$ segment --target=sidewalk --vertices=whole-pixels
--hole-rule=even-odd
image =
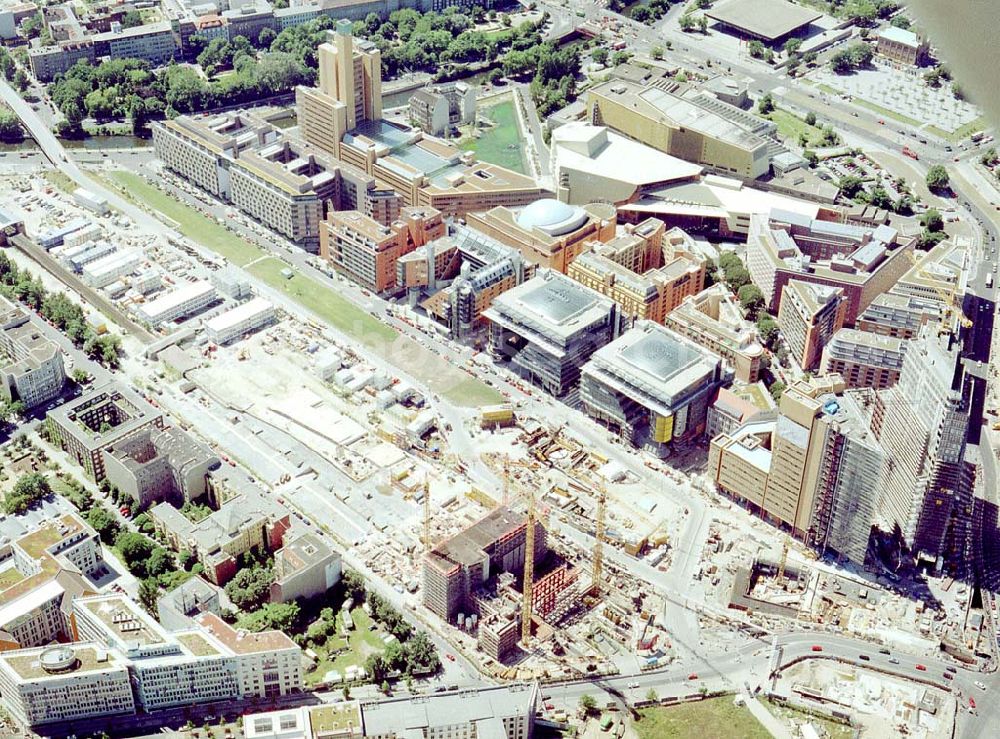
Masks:
[[[795,739],[789,729],[756,698],[744,693],[740,694],[745,698],[747,707],[758,721],[777,739]]]

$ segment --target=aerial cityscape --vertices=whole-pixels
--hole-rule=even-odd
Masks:
[[[966,44],[990,44],[957,6],[953,20],[897,0],[93,0],[1,0],[0,22],[0,737],[235,739],[667,739],[989,739],[1000,735],[1000,400],[995,343],[1000,192],[993,52],[968,69]]]

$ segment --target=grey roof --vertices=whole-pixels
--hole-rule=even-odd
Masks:
[[[387,700],[371,703],[363,703],[361,707],[365,735],[397,736],[424,735],[421,730],[457,725],[475,724],[478,737],[508,737],[503,725],[503,718],[525,717],[532,721],[538,696],[537,684],[508,686]]]
[[[705,11],[707,17],[766,39],[778,39],[822,17],[824,13],[782,0],[732,0]]]

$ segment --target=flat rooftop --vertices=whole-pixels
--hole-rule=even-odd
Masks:
[[[104,671],[110,668],[118,667],[113,656],[107,651],[94,646],[64,645],[64,648],[71,651],[76,659],[74,667],[54,673],[42,668],[41,655],[46,648],[40,648],[27,651],[20,650],[0,655],[0,661],[9,667],[23,680],[35,680],[51,676],[61,677],[70,674],[79,674]]]
[[[309,710],[309,720],[314,735],[320,735],[326,732],[343,731],[352,727],[359,730],[362,725],[362,719],[360,707],[357,703],[343,703],[336,705],[329,705],[313,707]]]
[[[279,631],[249,632],[235,629],[226,623],[217,615],[210,613],[202,613],[196,620],[199,625],[235,654],[251,654],[289,649],[299,649],[287,635]]]
[[[164,643],[163,635],[155,628],[150,620],[127,598],[119,596],[82,599],[75,602],[75,606],[83,609],[101,623],[106,632],[127,645],[137,643],[143,646]]]
[[[714,21],[722,23],[732,28],[758,38],[772,41],[782,38],[815,21],[824,16],[821,12],[783,0],[731,0],[704,11],[705,16]]]
[[[448,568],[456,564],[472,564],[482,560],[484,550],[504,535],[525,525],[525,516],[502,506],[495,509],[465,530],[436,546],[428,555],[439,567]]]
[[[482,738],[499,736],[506,737],[501,720],[508,717],[526,716],[533,711],[537,700],[537,685],[521,685],[386,700],[362,705],[366,736],[423,736],[427,733],[438,735],[435,731],[421,731],[446,726],[467,723],[477,725],[477,735]]]

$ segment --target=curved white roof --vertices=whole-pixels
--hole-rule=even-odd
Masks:
[[[517,224],[522,228],[529,230],[537,228],[552,236],[562,235],[578,228],[587,220],[587,212],[577,206],[572,206],[552,198],[545,198],[533,202],[523,208],[516,218]]]

